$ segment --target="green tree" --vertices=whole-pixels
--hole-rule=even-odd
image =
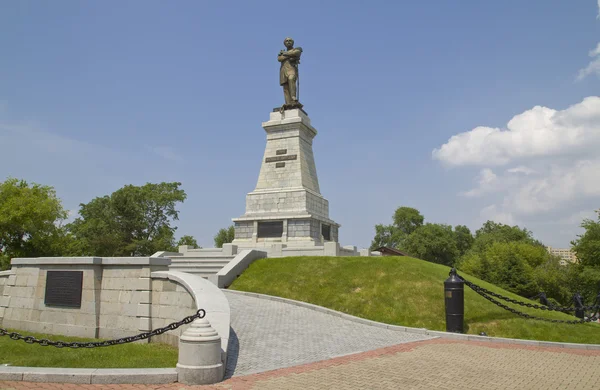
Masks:
[[[487,220],[482,227],[475,232],[475,238],[472,248],[478,251],[484,250],[490,245],[496,242],[524,242],[535,245],[544,247],[541,242],[533,238],[533,233],[525,228],[520,228],[517,226],[511,226]]]
[[[379,224],[375,226],[375,236],[372,241],[370,248],[372,251],[384,246],[386,247],[395,248],[399,247],[402,242],[403,238],[405,237],[403,233],[398,230],[394,225],[385,225]]]
[[[419,227],[423,225],[424,218],[419,211],[413,208],[403,206],[398,208],[397,208],[393,216],[393,225],[387,225],[379,224],[375,225],[375,234],[370,247],[371,250],[375,250],[380,247],[384,246],[394,248],[398,248],[402,246],[402,242],[413,232]]]
[[[79,255],[112,256],[148,256],[158,251],[174,248],[174,233],[176,228],[171,226],[171,222],[178,219],[177,203],[182,202],[187,198],[185,192],[178,187],[182,184],[177,182],[169,183],[164,182],[159,184],[148,183],[142,186],[128,185],[114,192],[110,196],[98,197],[86,204],[80,204],[79,217],[67,227],[80,242],[77,248]]]
[[[234,240],[235,236],[235,229],[233,225],[231,227],[225,228],[220,229],[214,238],[214,243],[217,248],[222,248],[224,243],[230,243]]]
[[[571,241],[572,249],[575,253],[580,264],[587,267],[600,267],[600,210],[597,210],[598,218],[598,222],[590,219],[585,219],[580,226],[585,229],[584,234],[578,236],[577,240]]]
[[[11,257],[20,257],[54,256],[61,255],[62,250],[68,245],[69,239],[61,224],[67,216],[66,212],[52,187],[33,183],[29,184],[25,181],[13,178],[9,178],[0,184],[0,269],[5,269],[9,267]]]
[[[193,236],[187,235],[183,235],[179,240],[177,244],[177,246],[187,245],[192,247],[194,249],[199,248],[199,246],[196,240]]]
[[[414,232],[418,228],[424,224],[424,218],[417,209],[403,206],[398,208],[395,212],[393,217],[394,225],[400,232],[407,236]]]
[[[454,232],[456,243],[457,248],[460,256],[464,255],[471,247],[473,245],[474,239],[473,234],[472,236],[470,229],[466,226],[462,225],[458,225],[454,228]]]
[[[450,225],[428,223],[419,227],[410,234],[404,241],[401,248],[407,252],[412,256],[435,263],[447,265],[453,265],[459,254],[454,233]]]
[[[568,264],[564,266],[560,264],[561,259],[556,256],[550,255],[547,261],[534,269],[533,273],[533,277],[539,288],[540,292],[545,292],[548,298],[551,298],[555,304],[566,306],[570,306],[572,302],[572,295],[576,292],[572,278],[575,276],[573,272],[574,268],[572,264]]]
[[[533,296],[540,292],[539,273],[537,279],[535,273],[536,269],[549,262],[553,258],[544,247],[521,241],[503,242],[498,241],[492,243],[481,251],[470,251],[462,260],[459,266],[461,271],[473,275],[525,297]]]

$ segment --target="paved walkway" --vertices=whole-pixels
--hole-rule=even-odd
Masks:
[[[225,291],[231,307],[231,331],[226,378],[299,365],[329,359],[340,356],[418,340],[430,339],[432,337],[380,328],[359,323],[310,309],[282,302],[242,295]]]
[[[104,389],[127,390],[201,390],[216,389],[220,390],[283,389],[289,390],[334,389],[488,389],[492,390],[517,389],[567,389],[596,390],[600,388],[600,376],[597,371],[600,366],[600,351],[591,351],[557,348],[535,347],[513,344],[496,344],[481,342],[460,342],[443,339],[436,339],[397,345],[362,353],[299,366],[232,378],[213,386],[187,386],[177,383],[165,385],[85,385],[15,382],[0,382],[0,390],[46,389],[51,390],[83,389],[96,390]]]

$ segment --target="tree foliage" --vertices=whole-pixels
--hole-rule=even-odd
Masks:
[[[194,249],[200,248],[196,240],[193,236],[187,235],[185,235],[181,237],[177,243],[177,246],[181,246],[185,245],[190,246]]]
[[[579,235],[577,239],[571,242],[573,251],[574,251],[581,265],[588,267],[600,267],[600,210],[597,210],[598,218],[598,222],[590,219],[585,219],[580,226],[585,229],[584,234]]]
[[[34,183],[28,184],[27,181],[10,178],[0,184],[0,269],[8,268],[11,258],[20,257],[55,256],[61,254],[64,246],[68,245],[68,236],[60,224],[68,217],[66,212],[52,187]]]
[[[523,296],[533,296],[540,292],[540,285],[535,275],[535,269],[552,260],[551,256],[545,248],[522,241],[513,241],[509,242],[495,241],[480,251],[470,251],[460,264],[460,270],[480,278]]]
[[[387,225],[379,224],[375,226],[375,235],[370,246],[371,250],[375,250],[378,248],[383,247],[398,248],[402,242],[404,235],[393,225]]]
[[[473,249],[477,251],[482,251],[495,242],[525,242],[534,245],[543,247],[543,244],[539,241],[533,238],[533,233],[525,228],[520,228],[517,226],[511,226],[488,220],[484,223],[482,227],[476,231],[473,245]]]
[[[235,236],[235,229],[233,225],[226,228],[221,228],[218,232],[214,237],[214,241],[215,247],[220,248],[222,248],[224,243],[230,243],[234,240]]]
[[[174,247],[174,232],[176,228],[171,226],[171,221],[178,219],[177,203],[182,202],[187,198],[185,192],[178,187],[182,184],[177,182],[169,183],[164,182],[159,184],[148,183],[142,186],[127,185],[108,196],[98,197],[86,204],[80,204],[79,218],[69,225],[70,230],[79,242],[77,249],[79,255],[112,256],[148,256],[160,250],[168,250]]]
[[[465,254],[472,246],[474,241],[474,238],[470,230],[467,226],[461,225],[457,225],[454,229],[454,233],[456,242],[456,246],[458,251],[458,255],[461,256]]]
[[[408,236],[421,226],[422,226],[424,222],[424,218],[417,209],[409,207],[399,207],[395,212],[393,218],[395,228],[403,234],[403,235]]]
[[[449,265],[453,265],[459,254],[455,234],[450,225],[428,223],[417,228],[405,239],[402,245],[402,249],[408,252],[411,256],[439,264]]]
[[[375,250],[380,247],[384,246],[394,248],[400,248],[404,239],[423,224],[424,218],[419,211],[413,208],[403,206],[396,209],[396,210],[393,216],[393,225],[385,225],[381,224],[375,225],[375,235],[370,246],[371,250]]]

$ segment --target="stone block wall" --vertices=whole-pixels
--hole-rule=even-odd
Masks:
[[[75,310],[71,308],[59,307],[47,307],[44,303],[47,270],[63,270],[62,266],[46,264],[39,268],[27,261],[12,269],[13,274],[7,281],[3,293],[3,300],[6,305],[1,323],[4,328],[14,328],[25,331],[38,332],[54,334],[67,334],[80,337],[93,337],[97,335],[96,329],[97,313],[96,296],[94,287],[98,276],[98,267],[93,264],[99,259],[85,258],[78,262],[78,270],[83,272],[83,285],[81,301],[81,308]]]
[[[287,234],[288,238],[301,237],[307,237],[311,236],[312,224],[310,219],[289,219],[287,225]]]
[[[8,307],[9,299],[10,298],[7,294],[5,297],[4,293],[6,289],[5,286],[7,285],[9,278],[13,273],[10,271],[1,271],[0,274],[0,325],[5,313],[6,308]]]
[[[311,219],[310,230],[310,237],[315,240],[315,241],[320,243],[322,241],[321,226],[321,222],[315,219]]]
[[[130,336],[151,330],[180,320],[184,317],[195,313],[194,296],[187,289],[173,281],[167,280],[154,280],[150,277],[152,272],[167,270],[171,260],[167,258],[149,258],[60,258],[14,259],[10,274],[3,272],[0,277],[0,326],[25,331],[84,337],[110,339]],[[49,306],[44,303],[47,273],[51,270],[62,271],[83,271],[81,304],[80,308]],[[158,336],[155,341],[165,342],[176,345],[181,330]]]
[[[164,279],[154,279],[152,282],[151,298],[152,302],[151,310],[152,324],[153,328],[163,327],[171,323],[179,321],[184,317],[192,315],[196,312],[196,304],[191,294],[181,285],[175,281]],[[153,341],[166,343],[177,347],[179,337],[188,326],[182,326],[182,327],[155,337]]]
[[[238,239],[251,239],[253,234],[254,226],[253,222],[251,221],[241,221],[239,222],[235,222],[235,238]]]
[[[328,200],[319,195],[307,191],[306,198],[306,210],[313,215],[329,219],[329,207]]]

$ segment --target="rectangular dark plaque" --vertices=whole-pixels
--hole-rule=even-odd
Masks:
[[[331,241],[331,227],[330,225],[322,224],[322,235],[325,241]]]
[[[279,149],[276,151],[276,155],[283,155],[287,154],[287,149]]]
[[[83,271],[47,271],[45,295],[44,304],[50,306],[74,307],[79,308],[81,307]]]
[[[272,162],[276,162],[290,160],[295,160],[297,159],[297,155],[295,154],[293,155],[285,155],[273,157],[267,157],[265,160],[266,163]]]
[[[270,221],[268,222],[258,222],[258,227],[257,238],[278,238],[282,237],[283,233],[283,221]]]
[[[285,162],[277,162],[276,164],[276,168],[281,168],[285,167]]]

